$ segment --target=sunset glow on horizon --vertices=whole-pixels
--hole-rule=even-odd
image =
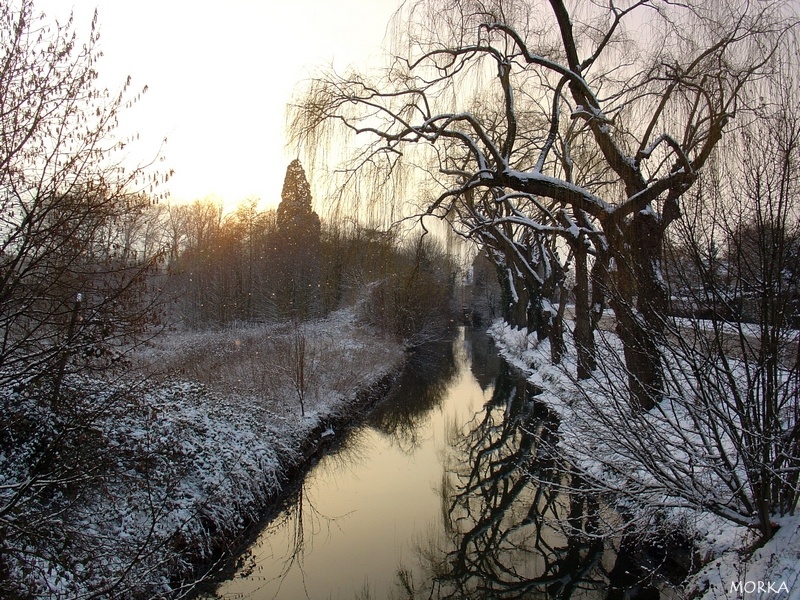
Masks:
[[[148,90],[134,106],[121,114],[121,127],[140,136],[129,160],[148,163],[161,151],[165,170],[175,170],[168,186],[172,203],[214,197],[230,210],[245,199],[259,197],[262,208],[277,206],[286,167],[296,155],[285,143],[286,107],[306,79],[331,66],[341,72],[350,66],[361,68],[379,59],[387,42],[387,25],[400,0],[345,0],[334,4],[318,0],[302,0],[290,4],[271,1],[239,0],[187,4],[171,0],[145,0],[135,3],[122,3],[111,0],[75,0],[71,3],[54,0],[36,1],[36,10],[64,23],[72,10],[80,44],[97,7],[102,58],[98,66],[101,85],[116,93],[130,75],[132,97],[146,86]],[[314,187],[314,173],[308,173]]]

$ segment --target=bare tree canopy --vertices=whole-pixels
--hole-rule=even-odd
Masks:
[[[294,109],[291,126],[297,143],[314,153],[348,132],[366,140],[346,169],[369,174],[393,172],[406,176],[410,164],[439,190],[423,198],[422,214],[453,216],[459,232],[492,248],[498,268],[507,270],[513,299],[529,306],[529,322],[547,329],[546,271],[563,269],[563,259],[535,250],[541,236],[557,236],[571,248],[577,261],[593,256],[596,295],[607,299],[615,311],[629,369],[631,400],[647,409],[659,399],[664,382],[657,348],[667,296],[660,274],[660,253],[666,228],[680,215],[680,199],[695,182],[732,120],[744,116],[759,104],[751,86],[771,73],[783,39],[793,23],[786,1],[683,3],[655,0],[624,2],[425,1],[411,4],[397,19],[408,25],[400,31],[390,65],[379,77],[334,74],[314,81]],[[590,307],[604,304],[595,296],[576,308],[580,319],[589,320]]]
[[[67,353],[102,354],[109,341],[130,335],[143,327],[149,303],[142,276],[153,264],[159,251],[150,244],[147,258],[126,239],[134,216],[141,213],[152,197],[141,192],[152,191],[168,177],[121,165],[120,151],[128,142],[117,129],[120,111],[139,97],[131,93],[128,80],[115,95],[98,87],[96,65],[99,56],[96,14],[85,40],[78,40],[72,20],[60,25],[37,13],[32,0],[23,0],[0,5],[0,302],[1,306],[0,381],[24,381],[28,378],[62,372]],[[54,399],[58,396],[58,374]]]

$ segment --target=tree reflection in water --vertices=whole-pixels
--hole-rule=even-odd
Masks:
[[[558,419],[546,406],[535,399],[535,390],[510,372],[506,364],[502,362],[490,403],[462,430],[452,431],[451,446],[441,489],[445,528],[438,538],[428,539],[418,550],[420,566],[426,582],[415,582],[411,570],[400,569],[397,584],[408,598],[535,598],[606,597],[608,585],[608,567],[613,566],[614,552],[611,541],[605,536],[600,502],[581,490],[584,486],[569,470],[556,451]]]
[[[505,363],[498,353],[492,338],[483,331],[470,328],[466,328],[464,332],[464,346],[471,372],[481,389],[485,391],[498,383],[498,374]],[[513,378],[508,378],[509,385],[513,385]]]
[[[297,497],[269,524],[239,566],[240,576],[219,590],[218,597],[263,599],[272,598],[444,599],[581,598],[623,599],[636,596],[626,588],[646,580],[632,563],[617,559],[618,536],[608,535],[622,520],[573,473],[558,452],[559,421],[530,387],[497,358],[490,340],[483,334],[464,329],[453,342],[419,350],[387,399],[378,405],[365,425],[340,436],[303,482]],[[624,582],[626,589],[613,589],[624,577],[636,578]]]
[[[457,372],[457,365],[452,341],[427,344],[416,350],[388,395],[373,411],[367,421],[370,426],[392,438],[399,448],[406,452],[412,452],[417,446],[419,441],[420,423],[426,420],[429,412],[441,404],[448,390],[448,386]]]

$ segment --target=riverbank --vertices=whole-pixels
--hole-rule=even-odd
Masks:
[[[74,442],[74,450],[84,465],[82,479],[68,478],[49,490],[47,498],[25,496],[18,485],[15,513],[18,532],[3,538],[2,593],[9,598],[78,598],[101,597],[140,598],[179,597],[189,593],[194,582],[213,570],[226,549],[236,546],[243,532],[278,498],[295,471],[311,460],[325,443],[383,392],[383,387],[405,357],[401,345],[358,323],[351,311],[341,311],[324,320],[300,325],[259,325],[215,332],[168,334],[135,357],[136,383],[129,376],[113,382],[74,377],[67,384],[69,395],[77,404],[75,414],[92,415],[90,422],[80,422],[83,437]],[[31,468],[23,454],[0,457],[3,482],[25,481]],[[77,425],[58,421],[52,428],[71,432]],[[14,406],[24,406],[24,398],[14,398]]]
[[[753,597],[757,594],[770,594],[780,598],[800,599],[800,516],[784,516],[776,521],[779,528],[773,538],[754,550],[754,532],[749,528],[735,524],[676,497],[670,497],[670,490],[663,487],[648,489],[648,475],[640,464],[626,456],[625,432],[614,419],[593,418],[598,414],[586,414],[582,398],[589,396],[599,406],[614,389],[613,380],[600,384],[575,381],[571,374],[575,372],[576,359],[575,348],[568,338],[568,350],[561,366],[550,365],[549,342],[538,342],[534,334],[497,322],[489,330],[504,358],[522,372],[532,384],[543,392],[537,396],[560,415],[560,445],[583,472],[601,482],[604,493],[617,489],[617,497],[639,536],[675,531],[693,542],[696,550],[695,573],[685,582],[680,592],[690,597],[711,600],[734,597]],[[612,333],[599,333],[598,345],[604,352],[619,353]],[[627,470],[638,478],[641,503],[627,478],[618,476]],[[671,408],[662,414],[678,420],[673,429],[691,431],[691,426],[681,427],[680,413]],[[614,377],[609,368],[602,376]]]

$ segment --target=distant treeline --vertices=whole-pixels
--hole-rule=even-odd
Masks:
[[[180,322],[191,328],[222,326],[236,322],[315,318],[341,307],[358,302],[362,317],[410,341],[441,330],[451,319],[457,265],[431,236],[401,237],[397,230],[380,231],[349,220],[322,223],[312,208],[308,184],[300,164],[296,160],[289,166],[280,205],[275,209],[260,210],[256,200],[248,200],[226,215],[220,202],[200,200],[187,204],[165,204],[145,205],[123,217],[118,226],[125,230],[120,255],[147,257],[162,249],[162,267],[151,276],[149,285],[164,293],[162,317],[172,323]]]

